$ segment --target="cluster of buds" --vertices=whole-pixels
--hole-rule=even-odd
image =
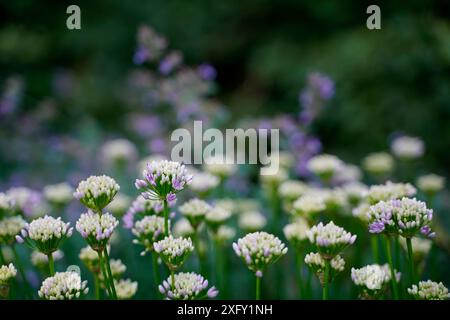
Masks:
[[[101,215],[95,213],[91,211],[86,212],[88,213],[82,213],[76,224],[76,229],[92,248],[96,251],[103,251],[106,247],[113,232],[119,223],[115,217],[108,213],[105,213]]]
[[[233,243],[233,248],[237,256],[241,257],[243,261],[251,271],[253,271],[257,277],[263,277],[263,272],[267,266],[274,263],[282,256],[286,254],[288,250],[284,243],[274,235],[263,232],[255,232],[246,235],[242,238],[238,239],[238,241]]]
[[[370,187],[368,191],[367,198],[368,202],[372,205],[377,203],[381,201],[385,201],[397,199],[400,199],[404,197],[411,197],[415,195],[417,191],[411,184],[407,183],[393,183],[389,181],[382,185],[374,185]]]
[[[258,211],[246,211],[248,212],[243,212],[239,217],[238,224],[240,228],[246,231],[250,232],[254,232],[262,229],[266,226],[267,222],[267,218],[261,213]]]
[[[114,179],[108,176],[104,175],[102,176],[91,176],[87,179],[80,182],[74,194],[75,198],[88,208],[98,213],[102,211],[113,199],[115,195],[116,195],[120,188]]]
[[[43,191],[44,196],[47,200],[49,202],[55,206],[60,207],[65,205],[71,201],[73,197],[73,189],[68,183],[62,182],[64,183],[60,183],[46,186]]]
[[[194,250],[192,242],[190,238],[174,238],[170,234],[170,236],[164,238],[164,239],[154,243],[153,246],[155,252],[158,253],[161,258],[167,266],[172,272],[178,270],[184,263],[187,258]]]
[[[81,281],[79,273],[67,271],[69,272],[58,272],[53,276],[45,279],[41,287],[38,292],[39,297],[46,300],[70,300],[79,298],[83,294],[87,294],[88,290],[87,285],[87,281]]]
[[[444,300],[450,298],[450,294],[447,288],[443,284],[442,282],[439,283],[430,280],[426,281],[419,281],[418,285],[414,285],[410,288],[408,288],[408,293],[416,299],[425,300]]]
[[[147,216],[142,219],[136,222],[131,232],[137,237],[133,241],[133,243],[142,245],[146,249],[140,254],[144,256],[147,251],[153,251],[153,244],[158,241],[162,239],[164,235],[164,218],[156,216]]]
[[[296,215],[301,216],[305,218],[311,218],[318,214],[326,209],[325,200],[323,196],[313,193],[307,193],[299,198],[293,203],[292,208],[292,212]]]
[[[318,176],[322,181],[327,182],[345,165],[340,159],[333,155],[322,154],[313,157],[308,161],[307,165],[307,169],[311,172]]]
[[[375,176],[384,176],[389,174],[393,170],[394,166],[394,160],[392,156],[388,153],[384,152],[380,152],[376,153],[372,153],[366,156],[363,161],[362,165],[365,170],[371,174]]]
[[[204,170],[218,177],[222,180],[232,175],[237,171],[237,167],[234,162],[229,160],[227,155],[217,155],[213,157],[209,157],[205,159]]]
[[[202,195],[205,195],[212,190],[213,190],[219,185],[220,181],[220,180],[217,176],[207,172],[200,172],[195,174],[190,185],[189,184],[190,189]]]
[[[130,229],[133,227],[136,220],[139,220],[147,216],[158,215],[162,214],[163,210],[163,202],[160,200],[145,199],[143,196],[139,196],[133,202],[123,218],[124,226],[125,228]]]
[[[399,200],[381,201],[375,205],[371,206],[368,213],[369,223],[369,232],[372,233],[398,234],[406,238],[410,238],[420,233],[425,236],[432,237],[436,234],[431,231],[430,225],[433,215],[433,210],[427,208],[425,203],[415,199],[403,198]]]
[[[318,251],[324,259],[330,260],[332,259],[348,246],[353,244],[356,240],[356,236],[346,231],[341,227],[335,225],[333,221],[332,221],[325,225],[321,222],[317,225],[313,226],[310,230],[307,231],[307,235],[311,243],[315,245]]]
[[[80,250],[80,252],[78,256],[79,258],[89,270],[90,271],[94,274],[98,274],[100,271],[100,261],[98,253],[89,246],[86,246]]]
[[[445,182],[445,178],[441,176],[434,174],[429,174],[427,175],[421,176],[417,179],[417,183],[416,184],[421,191],[425,194],[430,197],[432,197],[442,190],[444,188]]]
[[[137,189],[141,191],[143,198],[157,200],[166,200],[169,204],[174,204],[176,200],[176,193],[184,189],[186,185],[190,183],[193,177],[188,173],[186,168],[184,165],[177,162],[165,160],[160,161],[153,161],[147,164],[147,168],[143,172],[143,179],[136,179],[135,185]]]
[[[207,212],[206,217],[205,215],[205,220],[207,224],[211,229],[214,233],[217,233],[218,228],[226,222],[231,216],[232,215],[230,211],[225,209],[221,207],[215,206]]]
[[[0,220],[0,244],[11,245],[16,242],[16,237],[20,232],[26,225],[26,221],[20,216],[9,216]]]
[[[286,238],[293,246],[296,250],[300,250],[307,243],[308,239],[306,232],[309,230],[309,226],[306,220],[302,218],[298,217],[295,221],[287,225],[283,228],[283,232]]]
[[[190,272],[192,273],[179,273],[174,275],[174,283],[172,283],[171,279],[164,280],[162,284],[159,287],[159,291],[169,300],[195,300],[207,298],[215,298],[218,294],[218,290],[214,287],[210,287],[208,290],[208,280],[205,279],[200,275]]]
[[[15,277],[17,273],[16,269],[12,263],[8,264],[10,265],[4,265],[0,266],[0,298],[8,298],[9,294],[10,286],[10,280]]]
[[[307,265],[311,268],[318,278],[323,287],[324,286],[326,262],[319,253],[310,253],[306,255],[304,260]],[[334,257],[334,258],[330,260],[330,274],[328,280],[330,284],[337,275],[339,273],[343,271],[345,267],[345,262],[343,258],[339,255]]]
[[[122,279],[118,280],[114,280],[115,287],[117,295],[118,300],[128,300],[132,298],[136,293],[138,288],[138,283],[129,279]]]
[[[378,298],[382,294],[383,294],[392,278],[391,272],[388,264],[380,265],[376,264],[372,264],[358,269],[352,268],[351,271],[351,278],[354,283],[360,288],[361,292],[361,298],[366,299],[374,299]],[[400,279],[400,273],[396,273],[396,277],[397,283]]]
[[[412,160],[420,157],[424,154],[425,148],[424,144],[422,140],[416,137],[402,136],[397,138],[392,142],[391,147],[392,153],[399,158],[405,160]]]
[[[182,204],[179,208],[180,213],[188,219],[195,231],[203,221],[207,213],[211,210],[211,206],[206,202],[196,198],[194,198]]]
[[[294,180],[287,180],[280,184],[278,188],[278,193],[281,198],[286,201],[291,202],[295,201],[295,200],[306,193],[308,189],[307,185],[300,181]]]
[[[70,223],[64,223],[60,217],[56,218],[49,216],[33,220],[30,224],[26,224],[22,230],[20,237],[18,234],[16,237],[17,242],[21,243],[25,242],[28,246],[41,252],[47,255],[49,255],[58,250],[61,242],[72,235],[73,228],[69,227]]]
[[[119,259],[111,259],[110,262],[110,266],[112,278],[117,280],[118,279],[126,272],[127,268],[125,264]],[[99,273],[99,277],[100,281],[104,283],[104,278],[102,273]]]

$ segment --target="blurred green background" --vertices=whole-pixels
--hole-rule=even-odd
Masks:
[[[298,90],[303,86],[307,72],[317,70],[330,75],[336,82],[336,96],[314,128],[328,151],[345,153],[348,160],[355,160],[370,151],[386,148],[388,136],[397,131],[424,138],[428,151],[427,164],[430,169],[448,172],[450,137],[450,43],[449,2],[445,0],[435,1],[381,1],[382,29],[371,31],[366,28],[366,7],[373,2],[359,1],[299,1],[295,0],[213,1],[154,0],[150,1],[76,1],[82,12],[82,31],[70,31],[65,28],[67,1],[2,1],[0,5],[0,76],[2,80],[10,74],[20,74],[26,79],[26,107],[33,107],[33,101],[51,94],[51,75],[61,67],[74,70],[78,85],[74,104],[61,106],[64,116],[62,126],[66,128],[77,124],[66,121],[73,113],[86,112],[95,117],[102,126],[115,126],[119,122],[123,105],[119,98],[126,70],[131,67],[137,27],[144,22],[169,39],[170,45],[181,50],[188,64],[198,64],[204,61],[212,63],[218,69],[219,99],[239,113],[252,114],[270,114],[281,111],[296,111]]]

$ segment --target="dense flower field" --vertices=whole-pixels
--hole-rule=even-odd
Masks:
[[[445,188],[445,178],[427,171],[421,160],[427,149],[419,137],[400,135],[386,142],[386,150],[374,150],[358,163],[352,164],[327,152],[310,128],[335,94],[335,84],[329,76],[319,72],[311,72],[299,96],[300,114],[280,114],[271,118],[235,119],[214,96],[216,71],[209,63],[191,67],[185,64],[181,52],[171,49],[166,39],[147,26],[138,29],[137,46],[133,60],[137,68],[130,72],[124,91],[123,103],[129,106],[129,113],[123,114],[125,133],[120,135],[112,129],[96,136],[92,127],[86,125],[83,132],[48,132],[45,128],[52,119],[52,107],[44,101],[35,115],[20,111],[20,98],[23,93],[23,84],[17,76],[9,79],[0,100],[0,138],[2,146],[11,143],[11,154],[3,156],[18,163],[7,181],[2,182],[0,196],[0,297],[6,299],[187,299],[448,299],[450,295],[436,268],[444,269],[439,259],[450,254],[450,238],[442,220],[448,209],[441,196]],[[261,175],[259,166],[216,163],[193,166],[170,160],[170,134],[176,127],[190,130],[194,120],[201,120],[206,127],[273,128],[280,129],[280,151],[276,154],[280,169],[274,175]],[[70,79],[59,79],[60,93],[70,95]],[[41,153],[49,153],[43,164],[33,161]],[[12,124],[26,121],[27,125],[11,132]],[[92,135],[102,138],[93,142]]]

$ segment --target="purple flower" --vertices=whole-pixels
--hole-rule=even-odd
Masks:
[[[176,202],[177,198],[175,194],[171,192],[167,195],[167,197],[166,198],[169,206],[173,206]]]
[[[218,294],[219,293],[217,289],[214,286],[210,288],[207,292],[207,296],[210,298],[215,298]]]
[[[384,223],[380,222],[373,222],[373,223],[369,225],[369,232],[372,233],[382,233],[385,228],[385,227]]]
[[[217,75],[217,73],[215,69],[212,65],[205,63],[203,64],[201,64],[198,68],[198,72],[200,76],[203,80],[210,81],[215,79]]]

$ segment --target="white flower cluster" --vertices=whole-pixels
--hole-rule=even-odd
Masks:
[[[420,157],[424,154],[425,148],[424,144],[422,140],[416,137],[403,136],[397,138],[392,142],[391,146],[391,150],[394,155],[401,159],[409,160],[411,159],[415,159]]]
[[[326,154],[322,154],[313,157],[308,161],[307,165],[307,169],[318,176],[323,180],[327,181],[338,171],[345,165],[340,159],[333,155]]]
[[[248,211],[250,212],[245,212],[240,215],[239,217],[238,224],[241,229],[248,231],[255,231],[263,229],[266,225],[267,221],[266,217],[261,213],[258,211]]]
[[[419,189],[426,194],[431,195],[433,195],[440,191],[444,188],[445,182],[445,178],[441,176],[434,174],[429,174],[427,175],[421,176],[417,179],[417,183],[416,183]]]
[[[279,258],[287,253],[288,249],[280,239],[271,234],[264,232],[256,232],[248,234],[242,238],[238,239],[238,241],[233,243],[233,248],[237,256],[241,257],[244,262],[250,270],[254,272],[257,277],[262,277],[264,269],[269,265],[277,261]]]
[[[7,215],[11,213],[13,203],[11,198],[6,194],[2,192],[0,192],[0,218]]]
[[[177,237],[190,237],[194,235],[195,231],[188,220],[184,218],[177,220],[174,225],[173,230],[173,234]]]
[[[312,252],[306,255],[304,261],[312,270],[316,274],[322,286],[325,284],[325,280],[326,262],[320,254]],[[345,260],[339,255],[330,260],[330,269],[328,281],[330,284],[337,275],[339,273],[343,271],[345,267]]]
[[[325,268],[325,261],[319,253],[308,253],[305,257],[304,262],[316,270],[321,270],[319,271],[324,272]],[[339,272],[343,271],[345,267],[345,261],[340,255],[337,255],[330,261],[330,265],[333,270]]]
[[[309,218],[325,210],[326,208],[325,201],[324,197],[317,194],[311,193],[307,193],[296,200],[293,204],[292,210],[294,214],[307,218]]]
[[[47,278],[43,281],[42,285],[38,292],[39,297],[43,299],[50,300],[71,300],[79,297],[83,294],[87,294],[88,290],[87,285],[87,281],[82,281],[78,273],[74,272],[57,272],[54,276]]]
[[[196,229],[204,219],[207,212],[211,210],[211,206],[206,202],[197,198],[194,198],[182,204],[179,208],[180,213],[188,219],[194,229]]]
[[[114,140],[108,141],[103,144],[101,148],[101,156],[104,161],[109,164],[113,163],[129,161],[135,161],[137,158],[137,152],[136,148],[129,140],[123,139],[116,139]]]
[[[430,225],[433,215],[433,210],[427,208],[424,202],[408,198],[403,198],[400,200],[397,199],[388,201],[381,201],[375,205],[371,206],[368,213],[369,223],[369,232],[374,233],[398,234],[406,238],[415,236],[420,232],[423,236],[432,237],[436,234],[430,230],[429,223]]]
[[[164,234],[164,218],[157,216],[147,216],[142,219],[136,222],[131,232],[138,238],[133,241],[136,244],[144,245],[145,250],[140,254],[143,255],[148,251],[152,251],[154,242],[161,240]]]
[[[347,202],[353,207],[354,207],[361,203],[366,198],[368,191],[368,187],[365,185],[359,182],[349,182],[351,183],[344,184],[341,188],[342,192],[343,191],[347,198]]]
[[[214,157],[205,159],[204,169],[208,172],[212,174],[217,176],[222,179],[230,176],[236,172],[237,168],[237,167],[231,160],[229,164],[228,162],[227,164],[227,157],[222,155],[219,155]]]
[[[13,264],[11,263],[8,265],[2,265],[0,268],[0,285],[7,285],[10,280],[11,279],[15,277],[17,273],[17,271]]]
[[[283,228],[283,232],[287,240],[292,243],[292,244],[298,251],[306,243],[308,239],[306,233],[309,229],[309,225],[305,219],[298,217],[294,222],[287,225]]]
[[[383,292],[388,284],[391,280],[391,273],[388,264],[380,265],[376,264],[372,264],[358,269],[352,268],[351,271],[351,278],[354,283],[358,286],[362,288],[363,295],[367,297],[376,297]]]
[[[172,285],[172,281],[170,277],[166,280],[159,286],[159,290],[167,299],[172,300],[190,300],[203,299],[207,297],[212,298],[216,297],[218,293],[217,289],[214,287],[208,288],[208,280],[204,279],[202,276],[191,272],[192,273],[181,273],[175,274],[174,279],[173,288]]]
[[[192,175],[189,174],[185,166],[178,162],[164,160],[159,161],[153,161],[147,164],[147,168],[143,172],[143,180],[139,179],[136,179],[135,185],[137,189],[141,191],[143,196],[148,199],[174,201],[170,199],[178,192],[184,189],[186,185],[190,183],[192,179]]]
[[[161,258],[172,272],[178,269],[182,266],[186,259],[194,249],[192,242],[190,238],[174,238],[171,235],[153,244],[155,252],[159,254]]]
[[[89,246],[86,246],[80,250],[80,252],[78,256],[80,260],[84,263],[89,270],[95,274],[100,272],[99,260],[99,256],[98,253]]]
[[[119,280],[114,280],[114,281],[117,297],[120,300],[126,300],[130,299],[136,294],[138,287],[138,282],[134,281],[132,281],[129,279],[121,279]]]
[[[28,217],[35,217],[43,215],[48,209],[48,205],[43,201],[41,193],[31,189],[24,187],[15,187],[11,188],[7,191],[7,195],[11,201],[13,213]]]
[[[335,225],[333,221],[332,221],[325,225],[321,222],[317,225],[313,226],[310,230],[307,231],[307,235],[311,243],[313,243],[317,248],[317,249],[324,259],[331,259],[340,253],[346,247],[353,244],[356,240],[356,236],[346,231],[341,227]]]
[[[39,268],[43,269],[48,267],[48,256],[36,250],[34,250],[31,255],[31,261],[33,265]],[[60,250],[55,250],[52,254],[54,261],[56,261],[60,260],[64,257],[64,253]]]
[[[220,242],[226,242],[231,240],[235,237],[236,233],[236,231],[234,228],[224,225],[223,225],[219,227],[215,235],[216,239]]]
[[[426,281],[419,281],[418,285],[414,285],[410,288],[408,288],[408,293],[413,296],[417,299],[426,300],[442,300],[449,299],[450,295],[448,289],[444,286],[442,282],[439,283],[428,280]]]
[[[108,205],[106,208],[106,211],[110,212],[117,216],[122,216],[126,212],[130,205],[132,201],[130,197],[124,194],[120,193],[118,193],[114,198]]]
[[[64,205],[71,201],[73,196],[73,188],[67,183],[64,182],[62,183],[51,185],[49,185],[44,188],[43,193],[46,199],[51,203],[58,205]]]
[[[220,180],[217,176],[207,172],[199,172],[193,176],[192,183],[188,186],[194,191],[200,193],[204,193],[214,189],[215,188],[219,185],[220,181]]]
[[[92,248],[97,251],[102,250],[105,248],[113,232],[119,223],[116,218],[109,213],[105,213],[101,215],[95,213],[91,211],[86,212],[88,213],[82,213],[76,224],[76,229]]]
[[[216,206],[214,207],[208,211],[205,217],[206,223],[210,226],[213,231],[216,231],[219,226],[227,221],[231,216],[231,212],[221,207]]]
[[[88,208],[93,210],[99,212],[105,208],[113,199],[117,192],[119,191],[120,187],[113,178],[105,175],[100,176],[91,176],[87,179],[80,182],[73,196]]]
[[[278,189],[278,192],[281,198],[286,200],[289,201],[293,201],[297,199],[301,196],[305,194],[308,189],[308,186],[304,183],[300,181],[292,180],[289,180],[282,182]]]
[[[342,184],[354,182],[361,180],[362,174],[362,173],[359,167],[355,165],[351,164],[344,164],[336,173],[333,178],[333,182],[340,184]]]
[[[366,156],[362,163],[363,168],[368,172],[373,175],[378,176],[383,176],[389,174],[393,170],[394,166],[394,161],[393,157],[389,154],[385,152],[380,152],[376,153],[372,153]]]
[[[70,223],[63,222],[60,217],[55,218],[46,215],[45,217],[33,220],[30,224],[26,224],[24,228],[21,232],[21,236],[16,236],[17,241],[21,243],[24,242],[31,247],[38,250],[43,253],[48,255],[57,250],[61,242],[72,235],[73,228],[69,227]]]
[[[26,226],[26,221],[20,216],[13,216],[9,217],[6,217],[0,220],[0,243],[3,244],[9,245],[13,244],[16,240],[16,235],[18,235],[22,229]]]
[[[384,201],[403,198],[404,197],[410,197],[415,195],[417,191],[411,184],[407,183],[393,183],[389,181],[382,185],[374,185],[370,187],[367,195],[367,199],[370,204],[375,204],[380,201]]]

